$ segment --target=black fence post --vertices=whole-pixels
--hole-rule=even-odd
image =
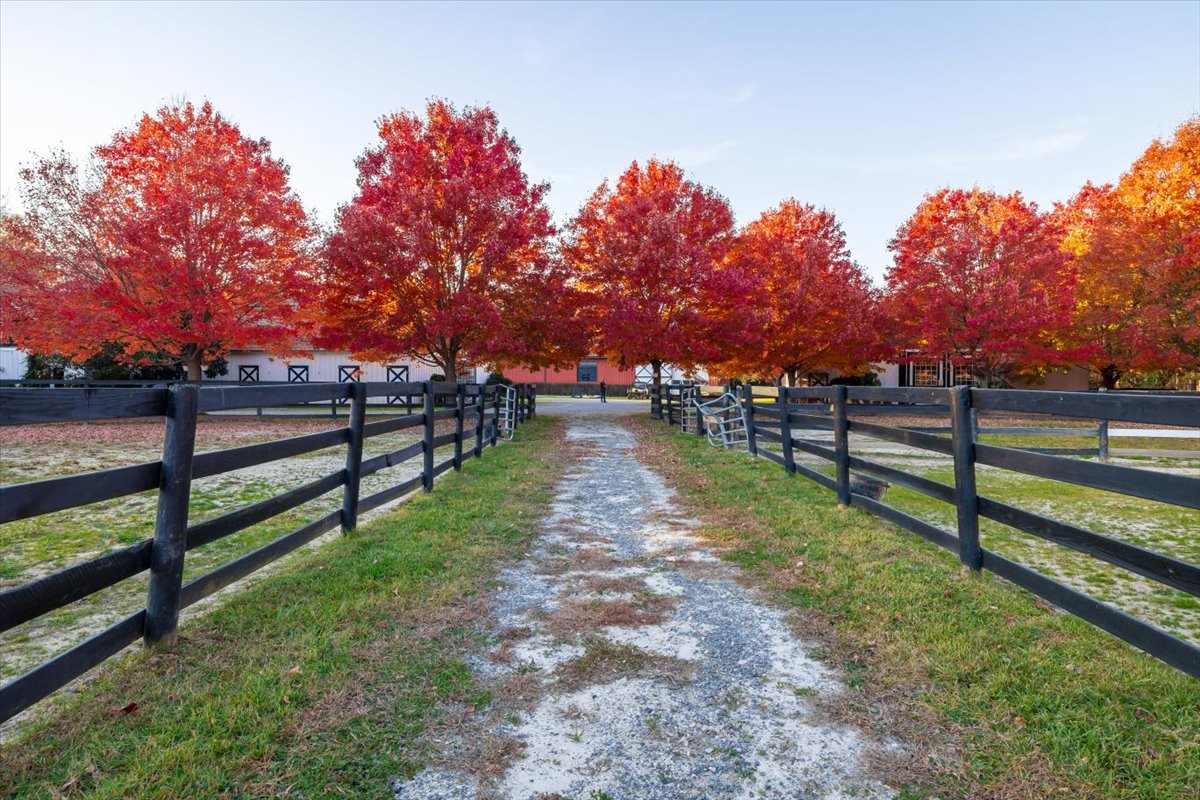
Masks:
[[[957,505],[958,536],[961,562],[972,571],[979,571],[982,567],[982,559],[979,541],[978,511],[975,471],[975,449],[972,420],[971,387],[961,386],[950,389],[954,471]]]
[[[475,408],[476,419],[475,428],[475,437],[474,454],[477,458],[481,456],[483,450],[484,438],[485,410],[485,392],[486,386],[481,384],[476,385],[477,392]]]
[[[365,384],[355,383],[352,392],[352,405],[349,424],[349,438],[346,461],[346,481],[344,486],[341,525],[344,534],[356,529],[358,507],[360,492],[365,420],[367,400]]]
[[[834,434],[837,498],[839,505],[848,506],[851,501],[851,495],[849,483],[849,458],[848,435],[847,402],[847,386],[839,385],[834,388]]]
[[[464,426],[466,409],[465,405],[466,395],[466,385],[456,383],[456,407],[454,453],[454,471],[461,471],[463,460]]]
[[[160,477],[156,521],[150,561],[150,576],[143,636],[145,646],[169,650],[175,646],[186,545],[192,469],[197,421],[199,389],[195,384],[174,384],[168,391],[167,417]]]
[[[675,404],[671,384],[665,385],[665,396],[666,418],[669,427],[673,427],[676,423],[675,416]]]
[[[1109,424],[1107,419],[1102,419],[1098,421],[1098,455],[1101,460],[1107,461],[1109,457]]]
[[[794,474],[795,470],[794,452],[790,420],[789,400],[787,387],[782,386],[778,388],[778,407],[780,418],[780,431],[785,471],[789,474]]]
[[[702,386],[697,382],[693,397],[693,401],[696,406],[695,414],[696,418],[696,427],[695,434],[700,437],[704,437],[706,434],[704,416],[701,412],[699,405],[703,402]]]
[[[743,404],[743,412],[745,416],[748,451],[752,456],[757,456],[757,444],[755,424],[754,406],[753,387],[748,382],[742,386]]]
[[[662,385],[660,381],[651,384],[650,392],[651,410],[651,419],[662,419],[662,402],[661,389]]]
[[[530,418],[536,417],[536,405],[537,403],[536,398],[537,384],[531,384],[529,394],[529,414]]]
[[[434,449],[433,445],[435,402],[433,386],[432,382],[423,382],[423,460],[422,483],[424,492],[431,492],[433,487],[433,467]]]

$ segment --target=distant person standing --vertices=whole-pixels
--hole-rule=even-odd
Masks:
[[[605,381],[601,380],[599,384],[599,396],[602,403],[607,403],[607,385]]]

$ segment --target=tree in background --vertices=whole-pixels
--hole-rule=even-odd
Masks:
[[[1173,352],[1171,367],[1200,368],[1200,117],[1194,117],[1181,124],[1170,141],[1155,140],[1117,183],[1114,193],[1122,211],[1133,258],[1145,272],[1146,318],[1162,325],[1162,337]]]
[[[851,258],[843,230],[832,212],[790,199],[761,215],[739,234],[728,256],[748,283],[748,300],[742,335],[721,367],[728,374],[762,375],[794,387],[801,375],[818,367],[851,374],[863,369],[877,354],[879,339],[876,328],[876,293],[861,268]]]
[[[314,327],[314,341],[321,346],[348,349],[363,360],[382,361],[395,357],[412,357],[437,366],[452,379],[468,364],[522,364],[539,368],[577,357],[574,310],[564,274],[549,244],[554,231],[544,200],[547,184],[531,184],[521,169],[518,146],[489,107],[458,110],[441,100],[429,102],[424,115],[402,112],[379,120],[380,145],[369,149],[358,159],[358,194],[339,210],[336,229],[324,247],[327,270],[314,290],[319,311]]]
[[[1113,390],[1128,371],[1139,369],[1156,369],[1171,359],[1157,321],[1148,318],[1147,273],[1132,251],[1128,223],[1111,185],[1095,186],[1089,183],[1072,199],[1055,210],[1056,221],[1062,232],[1062,249],[1072,256],[1077,278],[1070,329],[1063,344],[1074,349],[1080,361],[1105,388]]]
[[[635,161],[612,187],[605,181],[590,197],[570,225],[563,243],[564,257],[585,296],[586,316],[599,352],[626,367],[648,364],[654,369],[655,383],[661,382],[661,367],[668,363],[686,370],[701,364],[721,361],[724,326],[737,321],[731,310],[746,288],[734,269],[721,269],[734,234],[733,215],[726,200],[713,190],[686,179],[682,169],[674,163],[649,160],[643,168]]]
[[[1073,257],[1078,279],[1068,344],[1105,388],[1113,389],[1127,372],[1167,372],[1200,367],[1200,118],[1183,123],[1170,142],[1155,141],[1116,185],[1086,186],[1070,201],[1055,208],[1056,219],[1063,231],[1062,248]]]
[[[980,386],[1004,385],[1018,369],[1062,362],[1057,343],[1069,321],[1074,283],[1067,255],[1060,250],[1057,228],[1018,192],[1004,196],[977,188],[970,190],[944,189],[927,196],[889,244],[895,260],[887,275],[887,310],[898,349],[912,349],[927,355],[948,355],[968,365]]]
[[[13,277],[5,293],[6,331],[24,349],[85,359],[116,343],[121,359],[138,363],[147,352],[183,363],[189,380],[200,380],[204,366],[230,349],[254,345],[285,354],[291,349],[295,286],[307,263],[305,247],[310,231],[303,208],[288,184],[288,167],[272,156],[266,139],[250,140],[206,102],[197,109],[190,103],[162,108],[95,150],[90,170],[84,175],[63,153],[44,158],[20,173],[25,215],[19,222],[19,239],[38,257],[19,260],[19,269],[8,270],[13,250],[5,246],[5,272]]]

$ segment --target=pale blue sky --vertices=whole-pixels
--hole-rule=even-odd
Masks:
[[[741,224],[788,196],[834,209],[844,224],[854,256],[878,279],[889,261],[885,244],[925,193],[945,185],[1019,189],[1044,206],[1069,196],[1086,180],[1113,180],[1150,142],[1200,110],[1200,2],[949,4],[416,4],[352,3],[0,4],[0,190],[15,207],[14,175],[31,154],[59,145],[79,155],[172,98],[210,99],[248,135],[266,137],[291,168],[294,187],[324,223],[354,192],[354,158],[374,140],[374,120],[387,111],[421,108],[426,98],[439,95],[460,104],[490,103],[522,147],[527,173],[552,184],[549,200],[558,221],[564,223],[603,178],[616,176],[633,158],[671,157],[728,197]]]

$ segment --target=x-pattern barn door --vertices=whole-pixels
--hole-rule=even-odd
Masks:
[[[361,370],[359,365],[338,365],[338,382],[359,382],[361,374]],[[337,400],[338,404],[344,404],[350,401],[348,397]]]
[[[387,367],[387,382],[408,382],[410,373],[408,365],[392,365]],[[409,399],[401,395],[393,395],[387,397],[387,403],[390,405],[394,404],[407,403]]]

